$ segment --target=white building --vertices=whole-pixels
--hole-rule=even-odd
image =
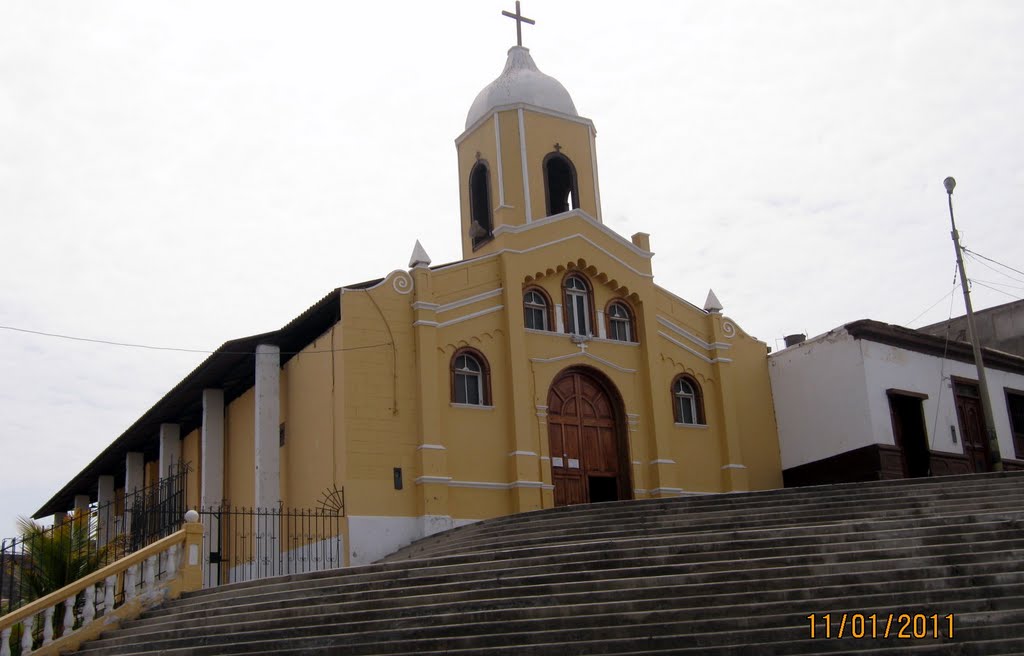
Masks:
[[[770,355],[769,368],[777,420],[785,485],[790,486],[990,471],[984,441],[986,433],[971,345],[876,321],[861,319]],[[1024,358],[986,348],[983,355],[999,446],[1005,469],[1024,469]]]

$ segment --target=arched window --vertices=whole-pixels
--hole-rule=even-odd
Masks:
[[[458,351],[454,354],[451,365],[452,383],[452,402],[458,404],[489,406],[490,399],[489,382],[489,371],[486,360],[483,355],[473,349],[466,348]]]
[[[474,166],[470,174],[469,190],[470,196],[470,212],[471,222],[469,234],[475,247],[492,236],[492,225],[488,167],[484,161],[480,160]]]
[[[590,287],[580,274],[574,274],[566,277],[564,284],[566,330],[569,333],[584,336],[592,335],[590,311]]]
[[[549,216],[580,207],[576,171],[574,165],[567,157],[559,152],[552,152],[545,157],[543,164],[547,206],[547,216]]]
[[[551,330],[549,321],[550,313],[550,306],[546,294],[537,288],[530,288],[525,291],[524,296],[524,324],[526,328],[530,329],[546,331]]]
[[[672,385],[674,416],[675,423],[682,424],[705,424],[702,399],[700,387],[695,380],[688,376],[680,375],[675,378]]]
[[[629,342],[635,341],[632,314],[626,304],[620,301],[614,301],[609,304],[606,311],[607,325],[607,337],[613,340]]]

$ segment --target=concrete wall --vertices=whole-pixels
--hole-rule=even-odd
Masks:
[[[839,329],[769,355],[769,369],[781,450],[782,469],[788,469],[875,443],[877,438],[871,429],[864,362],[859,343],[843,330]]]
[[[984,310],[975,312],[975,322],[981,345],[1024,357],[1024,301],[1016,301]],[[966,316],[961,316],[946,322],[942,322],[919,329],[928,334],[944,337],[948,334],[951,339],[962,341],[968,341]]]

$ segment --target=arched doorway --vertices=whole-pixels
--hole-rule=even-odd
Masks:
[[[621,402],[613,386],[603,376],[586,368],[571,368],[561,373],[549,388],[547,418],[555,506],[632,498],[628,446],[622,415]]]

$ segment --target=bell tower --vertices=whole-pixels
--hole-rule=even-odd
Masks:
[[[506,64],[501,74],[478,94],[467,115],[465,131],[456,139],[459,177],[463,258],[480,256],[501,248],[502,234],[550,217],[577,209],[601,222],[601,215],[595,144],[596,131],[592,121],[579,115],[569,94],[561,82],[539,71],[528,49],[522,46],[521,24],[534,24],[533,20],[522,16],[518,0],[515,13],[504,11],[504,15],[516,20],[517,44],[509,49]]]

